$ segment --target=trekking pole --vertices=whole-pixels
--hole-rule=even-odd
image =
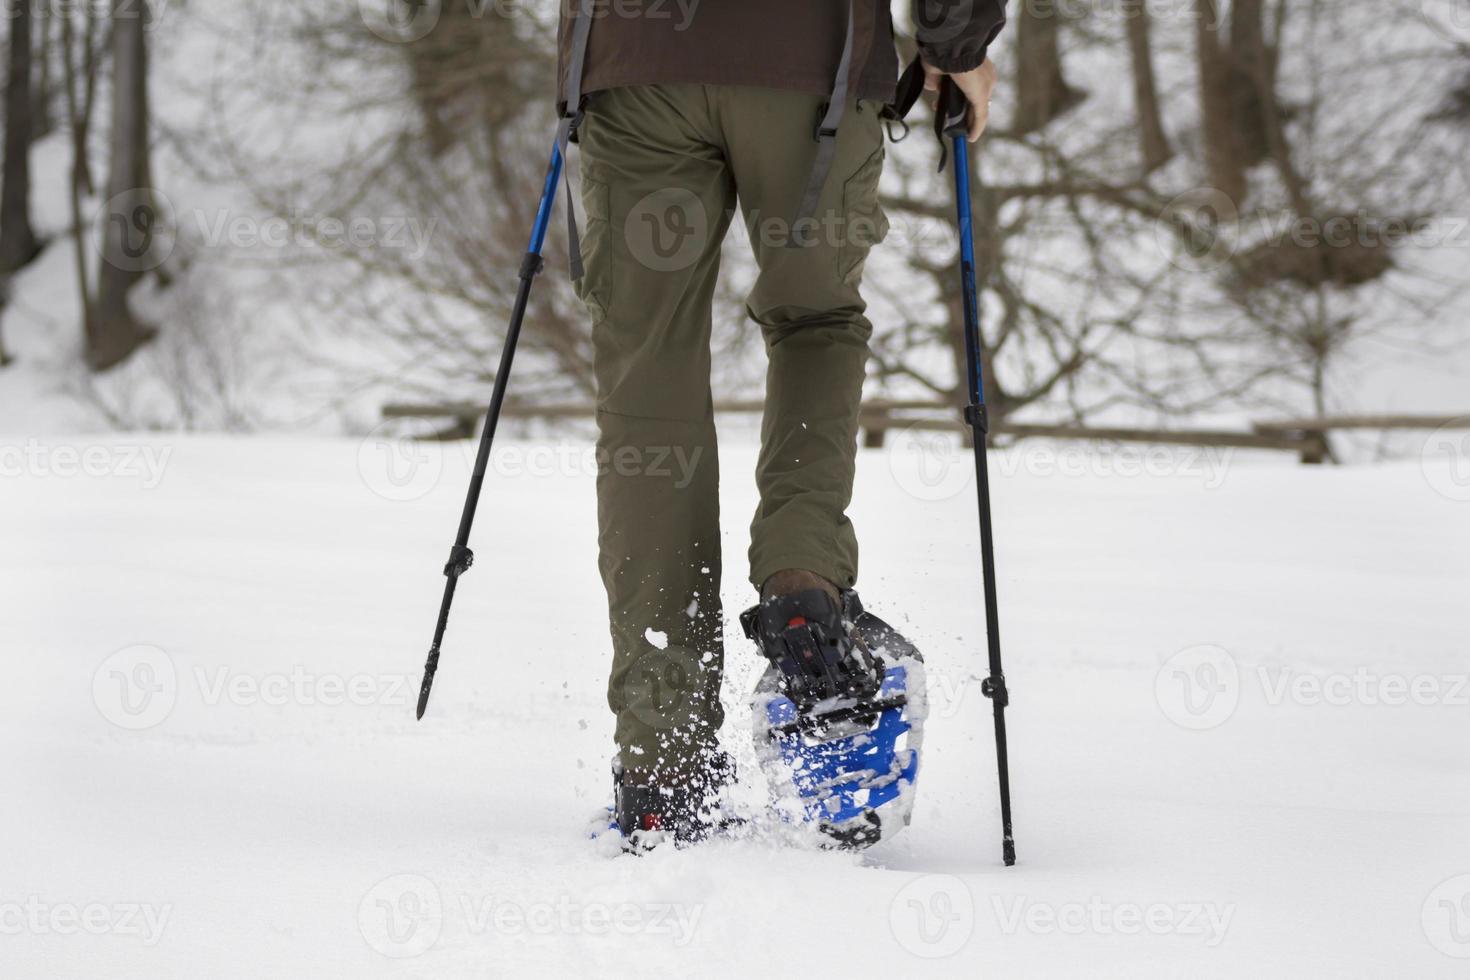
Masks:
[[[1003,835],[1003,863],[1009,867],[1016,861],[1012,824],[1005,714],[1009,696],[1002,665],[987,450],[988,416],[984,395],[983,349],[980,328],[974,254],[969,158],[967,139],[967,99],[947,77],[941,86],[936,123],[942,144],[947,139],[952,150],[960,250],[960,264],[969,396],[964,419],[971,429],[977,482],[985,615],[990,673],[982,684],[982,693],[992,700]]]
[[[528,248],[519,271],[519,285],[479,444],[477,456],[454,544],[442,573],[447,577],[432,643],[426,663],[417,706],[417,718],[422,720],[437,669],[441,647],[458,579],[471,567],[474,557],[468,542],[488,464],[491,449],[502,407],[519,335],[526,310],[533,281],[544,265],[541,254],[564,163],[561,140],[553,148]]]

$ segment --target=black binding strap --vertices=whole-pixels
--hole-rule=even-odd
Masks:
[[[581,0],[580,9],[573,25],[573,35],[566,87],[566,98],[557,132],[557,148],[562,158],[567,204],[569,270],[572,280],[580,280],[584,274],[579,232],[575,210],[575,203],[566,158],[570,142],[582,120],[584,100],[582,86],[588,44],[594,14],[593,7],[595,0]]]

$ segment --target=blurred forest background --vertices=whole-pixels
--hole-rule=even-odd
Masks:
[[[7,0],[3,191],[0,213],[0,419],[13,431],[79,428],[364,432],[389,400],[481,400],[490,386],[553,130],[556,0]],[[1462,0],[1012,0],[1011,24],[993,53],[1003,80],[974,180],[992,413],[1015,421],[1171,425],[1357,410],[1464,411],[1470,242],[1470,5]],[[961,401],[962,356],[951,198],[924,120],[890,149],[883,187],[891,234],[868,264],[869,311],[876,325],[869,397]],[[565,244],[557,221],[527,322],[513,393],[519,403],[588,401],[591,393],[589,325],[565,275]],[[750,391],[764,368],[758,335],[742,314],[751,265],[740,228],[732,231],[717,315],[717,391]],[[894,5],[905,60],[912,52],[905,2]]]

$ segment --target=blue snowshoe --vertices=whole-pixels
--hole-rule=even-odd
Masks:
[[[823,590],[813,590],[770,598],[740,616],[745,631],[771,663],[758,684],[753,700],[756,752],[777,797],[776,811],[816,827],[840,847],[860,850],[889,837],[908,824],[912,809],[927,705],[922,656],[892,627],[862,608],[855,591],[843,591],[840,603]]]

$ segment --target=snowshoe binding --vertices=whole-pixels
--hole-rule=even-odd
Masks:
[[[726,833],[739,823],[730,811],[725,792],[734,779],[734,763],[725,752],[715,752],[701,771],[680,781],[637,782],[627,776],[618,757],[613,759],[614,801],[592,835],[599,838],[604,833],[615,833],[621,838],[622,850],[633,853],[645,852],[666,841],[682,846],[700,842]]]
[[[855,591],[844,591],[839,602],[823,590],[767,598],[740,616],[745,631],[771,663],[758,685],[753,701],[756,751],[777,795],[777,811],[816,827],[838,847],[860,850],[892,835],[910,822],[926,709],[923,663],[919,652],[893,628],[862,608]]]

